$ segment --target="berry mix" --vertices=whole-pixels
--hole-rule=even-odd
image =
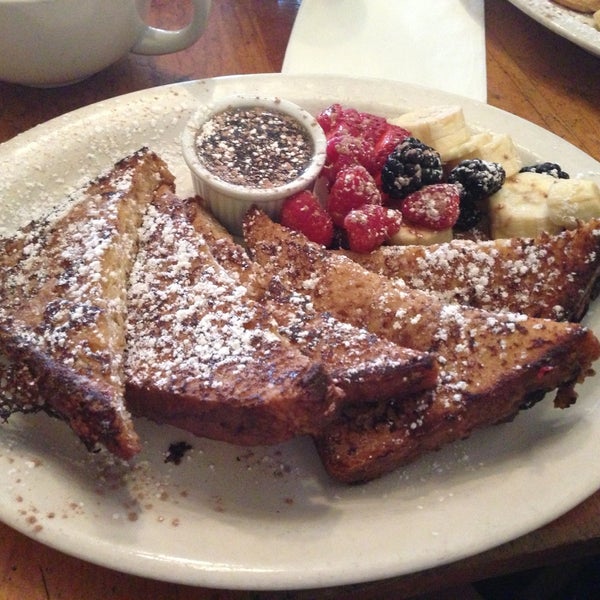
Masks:
[[[305,191],[287,199],[282,209],[281,224],[305,234],[310,239],[327,247],[345,247],[357,252],[367,253],[390,241],[403,225],[433,231],[451,230],[466,231],[476,226],[482,218],[484,200],[501,188],[505,180],[505,169],[498,163],[475,159],[463,160],[450,169],[443,163],[438,151],[412,136],[410,131],[388,122],[386,118],[333,104],[316,116],[327,137],[327,156],[322,175],[326,190],[324,194]],[[546,163],[527,168],[561,177],[568,177],[557,164]]]

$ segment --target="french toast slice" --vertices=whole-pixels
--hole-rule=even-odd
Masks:
[[[333,415],[341,391],[334,386],[320,363],[304,356],[284,338],[267,310],[249,297],[246,290],[217,263],[203,237],[193,227],[189,218],[189,204],[167,192],[150,205],[143,222],[140,248],[132,272],[128,296],[128,344],[126,362],[128,408],[136,415],[186,430],[199,436],[241,445],[275,444],[299,435],[316,433]]]
[[[43,410],[66,421],[89,449],[100,444],[119,457],[129,459],[140,450],[140,444],[124,402],[124,378],[123,357],[125,346],[126,286],[137,247],[138,229],[148,203],[159,186],[173,185],[173,177],[161,159],[145,148],[117,163],[112,169],[73,195],[69,201],[45,218],[27,225],[10,238],[3,239],[0,278],[0,416],[5,419],[12,413]]]
[[[308,241],[304,236],[278,225],[256,208],[246,215],[244,226],[245,240],[251,256],[266,268],[278,273],[285,284],[310,295],[318,310],[328,310],[336,317],[367,329],[401,345],[435,353],[440,371],[437,386],[431,391],[400,397],[395,400],[346,410],[315,439],[324,467],[333,478],[347,482],[362,482],[382,475],[426,452],[467,436],[475,429],[513,418],[521,408],[531,405],[552,390],[557,390],[557,403],[565,407],[574,400],[574,384],[590,373],[592,363],[600,356],[600,344],[593,333],[580,325],[533,318],[517,313],[496,313],[442,302],[436,295],[394,284],[390,279],[369,271],[345,256],[336,254]]]
[[[544,233],[535,238],[516,238],[479,241],[458,239],[445,243],[428,246],[383,246],[367,255],[340,250],[365,268],[393,279],[401,279],[410,287],[434,292],[445,302],[455,302],[494,311],[505,310],[524,313],[530,316],[577,322],[583,318],[592,299],[596,296],[600,269],[600,219],[580,224],[577,228],[552,235]]]
[[[250,259],[244,248],[235,242],[229,232],[201,205],[201,198],[187,200],[194,229],[203,236],[217,262],[242,285],[246,287],[250,296],[265,306],[279,325],[279,332],[303,353],[312,359],[321,362],[333,381],[344,393],[343,404],[385,399],[401,394],[413,393],[434,387],[437,377],[437,365],[430,354],[400,347],[363,329],[338,320],[330,314],[316,311],[308,295],[290,291],[275,277],[269,277],[261,266]]]

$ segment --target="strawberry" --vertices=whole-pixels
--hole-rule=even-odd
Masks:
[[[331,182],[334,180],[340,170],[350,165],[358,164],[362,165],[369,170],[372,164],[373,146],[370,142],[359,137],[353,136],[347,133],[337,132],[327,140],[326,155],[326,164],[325,173]]]
[[[340,127],[344,127],[347,131],[373,144],[379,139],[387,127],[387,122],[385,118],[380,116],[374,115],[369,113],[361,112],[351,108],[347,108],[342,112]]]
[[[332,130],[336,127],[341,118],[344,108],[336,102],[320,112],[316,117],[317,121],[322,128],[326,135],[329,135]]]
[[[397,210],[385,208],[384,222],[386,227],[387,237],[390,238],[397,233],[400,229],[402,222],[402,213]]]
[[[385,130],[387,126],[386,118],[364,112],[360,112],[353,108],[345,108],[336,103],[331,105],[319,113],[317,120],[328,137],[338,134],[348,134],[353,137],[357,137],[362,138],[374,144]]]
[[[427,185],[405,197],[401,205],[401,211],[404,219],[411,224],[428,229],[437,230],[443,230],[454,226],[458,218],[460,210],[460,186],[453,184],[442,183]]]
[[[363,131],[363,137],[375,145],[388,128],[389,124],[385,118],[380,116],[374,115],[367,113],[360,113],[362,119]]]
[[[356,109],[350,108],[342,108],[334,125],[330,133],[330,135],[339,133],[346,134],[356,137],[362,138],[364,128],[360,114]]]
[[[374,168],[377,173],[380,173],[387,158],[396,147],[399,144],[405,139],[410,136],[410,132],[404,128],[394,125],[388,123],[386,128],[375,144],[374,149],[374,156],[373,160]]]
[[[344,219],[343,226],[346,231],[349,248],[353,251],[363,253],[371,252],[380,246],[401,228],[402,216],[400,212],[385,208],[380,205],[368,204],[348,213]]]
[[[331,245],[333,240],[334,230],[332,219],[319,202],[315,195],[311,192],[307,191],[303,191],[291,196],[285,200],[282,206],[280,217],[281,224],[289,228],[302,233],[309,239],[314,242],[327,246]]]
[[[381,205],[381,193],[374,179],[364,166],[356,164],[341,169],[337,175],[331,187],[327,201],[327,209],[334,223],[338,226],[342,226],[346,215],[352,210],[367,204]]]

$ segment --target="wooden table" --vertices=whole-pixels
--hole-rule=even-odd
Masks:
[[[260,593],[207,590],[149,580],[112,571],[60,554],[0,524],[0,600],[81,600],[151,599],[212,600],[335,598],[405,598],[491,576],[600,553],[600,492],[546,527],[483,554],[433,570],[388,581],[319,592]],[[280,71],[288,38],[301,0],[216,0],[205,36],[187,51],[161,57],[129,56],[107,70],[79,84],[65,88],[41,90],[0,83],[0,143],[35,125],[84,105],[121,94],[162,84],[221,75]],[[543,28],[504,0],[486,0],[486,25],[488,102],[549,129],[600,160],[600,59]],[[185,21],[186,4],[170,0],[155,0],[156,23],[175,27]]]

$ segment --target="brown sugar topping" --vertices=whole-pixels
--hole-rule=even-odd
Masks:
[[[197,137],[196,142],[198,156],[208,170],[221,179],[231,184],[259,188],[277,187],[293,181],[303,173],[309,164],[313,150],[311,142],[303,126],[293,118],[283,113],[254,107],[227,110],[217,114],[204,124]]]

